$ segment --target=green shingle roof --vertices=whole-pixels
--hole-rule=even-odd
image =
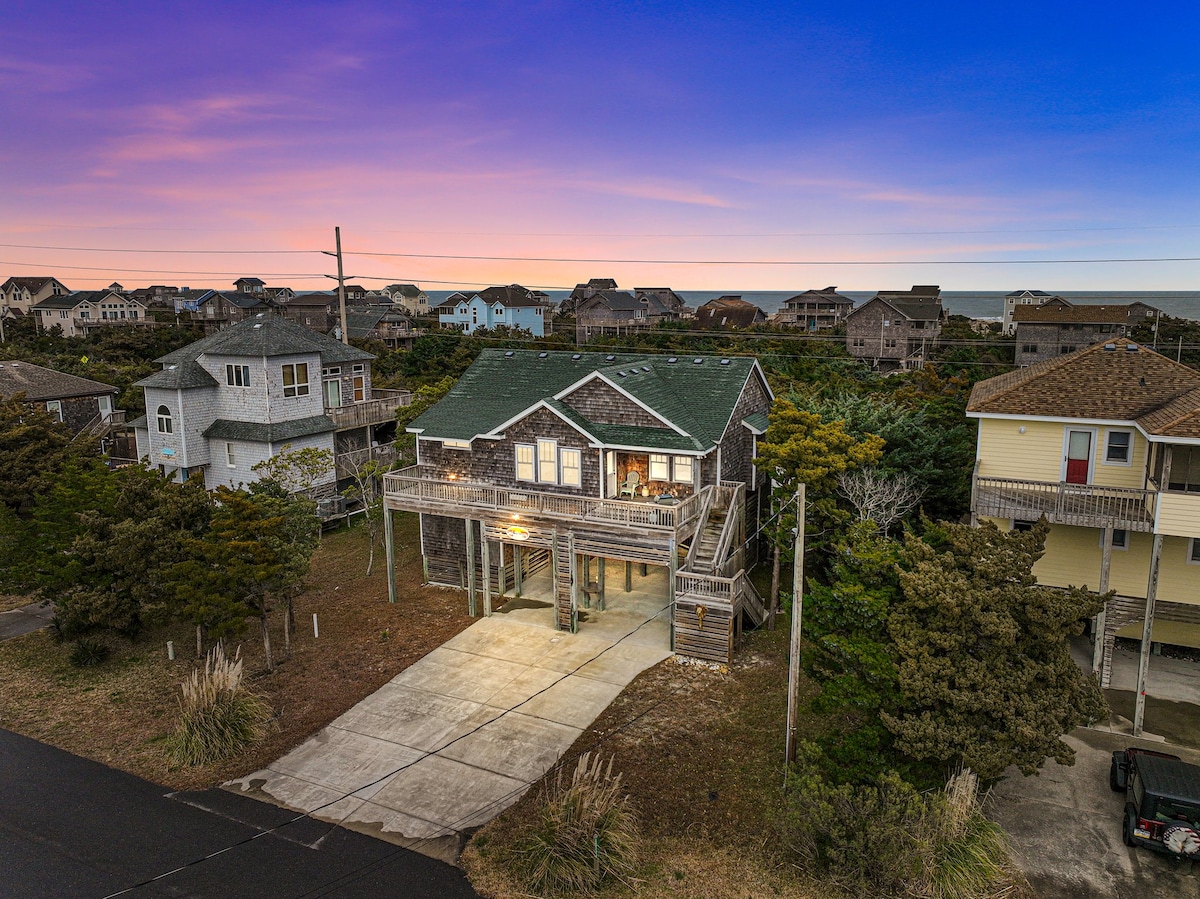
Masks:
[[[409,429],[431,438],[466,440],[490,433],[542,401],[605,444],[707,452],[721,439],[746,382],[757,365],[754,357],[714,357],[521,351],[485,349],[443,400],[412,422]],[[602,424],[590,421],[554,396],[597,372],[686,433],[669,429]]]
[[[323,364],[367,361],[374,358],[372,354],[341,343],[327,336],[287,320],[278,315],[264,313],[244,320],[229,328],[218,332],[155,360],[164,365],[194,360],[203,355],[220,355],[266,357],[293,355],[318,352]]]
[[[335,426],[331,419],[324,415],[318,415],[301,419],[272,423],[251,422],[220,419],[215,420],[203,433],[206,438],[221,440],[239,440],[262,443],[277,443],[306,436],[334,431]]]

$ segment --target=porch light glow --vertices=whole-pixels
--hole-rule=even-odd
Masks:
[[[449,480],[456,480],[458,476],[454,473],[449,473],[447,476]]]
[[[529,537],[529,532],[526,528],[514,525],[507,528],[507,536],[514,541],[526,541]]]

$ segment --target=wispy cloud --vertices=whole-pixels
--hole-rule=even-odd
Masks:
[[[75,89],[92,78],[93,74],[89,68],[81,64],[69,62],[56,58],[51,62],[43,62],[35,60],[0,58],[0,87],[13,88],[36,92],[61,92]]]

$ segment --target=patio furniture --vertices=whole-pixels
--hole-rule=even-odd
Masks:
[[[636,471],[630,471],[627,475],[625,482],[620,485],[619,493],[619,497],[627,495],[633,500],[640,480],[640,473]]]

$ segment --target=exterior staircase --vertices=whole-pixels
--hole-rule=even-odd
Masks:
[[[704,518],[676,576],[676,610],[674,618],[675,651],[681,654],[726,664],[731,661],[735,642],[745,620],[757,625],[766,620],[766,606],[748,578],[745,568],[745,485],[740,483],[723,483],[704,512]]]

